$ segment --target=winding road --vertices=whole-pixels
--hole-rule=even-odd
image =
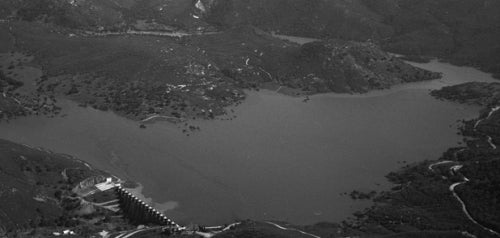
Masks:
[[[456,161],[444,160],[444,161],[440,161],[429,165],[428,168],[430,171],[435,172],[433,168],[436,166],[443,164],[452,163]]]
[[[305,235],[317,238],[322,238],[313,234],[309,233],[293,228],[288,228],[284,227],[272,222],[268,221],[265,222],[279,229],[289,231],[293,231],[298,232]]]
[[[158,118],[162,119],[171,120],[186,120],[183,118],[173,117],[169,116],[157,115],[158,114],[150,116],[149,117],[142,120],[140,121],[143,122],[147,122]]]
[[[130,30],[130,29],[126,31],[115,31],[117,32],[109,31],[101,32],[87,31],[83,31],[84,35],[93,36],[108,36],[131,35],[135,35],[152,36],[171,37],[175,37],[180,38],[186,36],[205,35],[209,35],[218,34],[221,32],[194,32],[174,31],[170,32],[166,31],[146,31]]]
[[[84,32],[85,35],[100,36],[129,35],[163,36],[170,37],[181,37],[193,35],[202,35],[217,34],[218,32],[197,33],[177,32],[167,32],[145,31],[128,30],[124,32],[92,32],[88,31]],[[462,181],[454,183],[448,187],[449,188],[456,200],[461,204],[462,210],[466,217],[473,223],[485,230],[495,235],[500,237],[499,233],[491,229],[484,226],[474,219],[469,212],[465,203],[455,191],[456,187],[457,187],[470,181],[469,179],[462,175]],[[299,233],[316,238],[321,238],[321,237],[293,228],[287,228],[269,221],[265,222],[279,229],[283,230],[299,232]],[[477,121],[474,125],[474,130],[485,120],[489,119],[496,111],[500,110],[500,106],[493,107],[486,117]],[[447,161],[440,161],[429,165],[428,168],[431,172],[435,172],[434,167],[439,165],[457,162],[457,161]],[[124,237],[122,238],[130,237],[140,232],[147,231],[150,229],[143,229],[141,230],[136,230],[129,233],[123,232],[118,237]],[[172,117],[157,115],[153,115],[141,121],[146,122],[157,118],[170,119],[180,119]],[[497,146],[489,135],[485,135],[488,143],[493,150],[497,149]],[[455,173],[458,173],[462,166],[463,165],[456,165],[449,168]],[[455,160],[458,153],[462,152],[464,148],[454,153]],[[263,70],[270,78],[274,78],[268,72]],[[244,63],[248,65],[250,60],[248,57]],[[278,91],[282,88],[280,87],[277,91]]]
[[[472,217],[464,202],[456,192],[455,188],[470,181],[468,178],[460,174],[462,177],[462,181],[460,182],[453,183],[449,188],[453,195],[456,199],[461,205],[463,212],[470,221],[485,230],[495,235],[500,237],[499,233],[491,229],[484,226]],[[496,111],[500,110],[500,106],[495,106],[497,107],[492,108],[488,114],[486,118],[478,120],[475,124],[473,128],[476,131],[477,126],[483,121],[489,119]],[[445,160],[447,161],[440,161],[429,165],[428,168],[430,171],[435,172],[433,168],[438,165],[456,162],[456,161],[451,161]],[[486,135],[488,143],[493,150],[497,149],[497,146],[493,142],[492,138],[490,136]],[[462,165],[455,165],[449,168],[453,173],[458,174],[459,170],[464,166]],[[461,149],[454,153],[455,160],[457,159],[457,154],[465,150],[466,149]]]

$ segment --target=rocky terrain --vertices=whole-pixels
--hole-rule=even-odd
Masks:
[[[440,57],[454,63],[474,66],[496,74],[500,73],[499,57],[500,19],[500,2],[493,0],[482,0],[473,2],[465,0],[414,1],[408,0],[384,0],[380,1],[360,0],[281,0],[273,1],[257,0],[253,1],[233,0],[199,0],[194,1],[174,0],[157,0],[153,1],[127,0],[116,1],[108,0],[97,1],[91,0],[47,0],[29,1],[3,0],[0,4],[0,18],[20,19],[30,21],[36,20],[73,28],[104,31],[109,30],[143,29],[167,31],[177,30],[216,31],[243,25],[252,25],[269,32],[274,31],[284,34],[320,38],[332,38],[362,41],[371,40],[379,44],[386,50],[407,55]]]
[[[474,66],[496,74],[500,73],[499,43],[500,35],[500,17],[497,13],[500,9],[500,3],[492,0],[471,1],[461,0],[442,0],[438,1],[428,0],[415,2],[410,0],[385,0],[381,1],[359,0],[352,1],[342,0],[291,0],[271,1],[259,0],[250,2],[241,0],[216,0],[211,2],[206,18],[213,25],[226,27],[241,24],[249,23],[268,31],[274,31],[285,34],[310,37],[325,38],[353,39],[359,41],[372,40],[381,45],[385,50],[406,55],[431,56],[442,58],[454,63]]]
[[[497,83],[467,83],[434,91],[432,94],[443,99],[466,103],[475,103],[485,107],[477,119],[464,122],[461,132],[467,139],[464,146],[449,149],[436,161],[426,161],[405,166],[399,171],[391,173],[386,177],[395,185],[390,191],[385,191],[374,197],[375,205],[367,210],[355,213],[355,219],[348,220],[340,224],[320,223],[308,226],[298,226],[280,222],[244,221],[233,228],[217,235],[216,237],[308,237],[312,235],[322,237],[345,237],[350,236],[371,237],[496,237],[494,232],[500,230],[500,220],[496,211],[500,208],[496,198],[498,197],[498,171],[499,165],[497,144],[500,139],[499,127],[500,123],[500,111],[497,107],[498,100]],[[70,202],[75,198],[74,186],[88,178],[105,174],[70,156],[58,154],[39,148],[35,148],[6,141],[1,141],[0,151],[1,167],[0,173],[2,184],[1,192],[2,232],[8,236],[32,237],[37,235],[42,236],[70,229],[78,234],[96,234],[102,230],[120,232],[120,230],[141,231],[145,228],[136,228],[127,220],[102,210],[97,209],[92,215],[79,214],[84,207]],[[168,236],[164,233],[147,233],[142,237],[157,237]],[[466,210],[475,223],[467,217],[459,201],[455,195],[463,202]],[[95,196],[88,201],[99,202],[102,196]],[[23,212],[19,214],[17,207],[22,207]]]
[[[19,101],[26,113],[43,114],[58,114],[57,98],[68,98],[86,106],[91,106],[101,110],[111,110],[129,118],[142,120],[158,114],[172,121],[183,121],[193,118],[211,118],[228,113],[224,107],[236,105],[245,98],[244,89],[250,89],[286,87],[295,90],[295,95],[329,92],[350,93],[361,93],[377,89],[384,89],[396,84],[439,78],[439,74],[416,68],[381,50],[377,45],[367,42],[332,40],[301,45],[278,39],[254,27],[246,26],[212,34],[195,34],[178,37],[150,34],[112,32],[97,34],[90,32],[38,22],[9,21],[1,24],[1,33],[10,36],[4,39],[6,45],[10,44],[8,53],[3,56],[2,70],[5,83],[22,82],[24,86],[18,88],[11,87],[5,91],[4,101]]]
[[[55,116],[59,114],[58,100],[67,99],[102,110],[110,110],[134,120],[147,120],[156,116],[175,122],[198,118],[208,119],[229,113],[226,108],[245,100],[245,90],[274,89],[286,88],[293,95],[305,95],[324,92],[359,93],[388,88],[397,84],[439,78],[439,74],[413,67],[386,51],[405,54],[408,59],[426,60],[431,57],[438,57],[453,63],[475,66],[498,76],[500,72],[500,2],[492,0],[467,1],[463,0],[380,0],[278,0],[274,1],[210,0],[187,1],[183,0],[0,0],[0,122],[27,115]],[[244,220],[240,225],[221,233],[216,237],[347,237],[496,237],[500,228],[499,178],[500,109],[500,84],[469,83],[436,90],[431,94],[440,99],[481,105],[485,108],[476,120],[465,121],[460,133],[467,137],[464,147],[451,148],[438,160],[409,165],[387,176],[395,187],[374,197],[375,206],[355,214],[357,218],[338,224],[323,223],[307,226]],[[114,231],[139,229],[124,217],[97,206],[85,206],[84,199],[73,189],[81,182],[89,178],[109,175],[69,156],[0,140],[0,236],[19,237],[49,236],[60,231],[70,229],[84,237],[106,230]],[[272,32],[279,34],[314,37],[322,40],[301,45],[273,37]],[[149,234],[149,237],[161,237],[167,234]],[[97,202],[101,197],[92,197],[90,202]]]
[[[465,147],[451,148],[437,161],[428,161],[406,166],[399,171],[391,173],[387,176],[390,181],[397,185],[390,192],[386,192],[375,198],[379,204],[365,211],[357,214],[357,219],[349,225],[359,230],[374,232],[371,228],[377,227],[376,232],[385,232],[386,229],[397,233],[418,230],[454,230],[467,232],[480,237],[497,237],[500,226],[498,215],[496,211],[500,208],[498,202],[498,167],[499,161],[497,144],[500,138],[499,130],[500,114],[498,110],[498,85],[494,83],[468,83],[460,85],[447,87],[440,90],[433,91],[432,95],[442,99],[455,101],[463,103],[472,103],[484,106],[484,110],[478,118],[470,121],[465,121],[461,130],[461,134],[467,137]]]
[[[167,227],[153,224],[139,225],[122,212],[120,205],[113,205],[119,199],[113,190],[100,191],[94,186],[112,176],[68,155],[59,154],[40,148],[34,148],[0,139],[0,179],[2,183],[0,187],[0,237],[49,237],[67,235],[74,237],[115,237],[126,235],[133,237],[200,237],[211,229],[195,225],[185,227],[183,232],[171,233],[163,228]],[[398,184],[393,191],[384,193],[377,198],[378,204],[367,211],[356,213],[357,219],[346,221],[340,224],[322,223],[306,226],[298,226],[281,222],[244,220],[225,227],[222,231],[215,233],[215,237],[377,237],[471,237],[472,233],[486,238],[490,235],[466,220],[447,189],[447,182],[427,169],[426,163],[420,165],[407,167],[401,173],[394,173],[389,176],[392,182]],[[475,192],[483,194],[482,187],[475,187],[471,183],[474,189],[461,191],[464,198]],[[488,217],[484,217],[494,228],[496,215],[491,209]],[[474,194],[471,195],[469,206],[484,204],[473,199]],[[465,173],[470,177],[477,178],[468,169]],[[497,176],[489,172],[478,176]],[[485,209],[481,205],[476,209]]]
[[[500,177],[498,173],[500,162],[498,158],[499,153],[497,144],[500,140],[499,83],[466,83],[433,91],[432,95],[440,99],[480,105],[484,108],[476,120],[464,121],[460,133],[465,137],[465,146],[448,149],[437,161],[426,161],[404,166],[401,170],[389,173],[387,177],[394,185],[393,189],[381,193],[374,198],[375,205],[368,209],[355,213],[356,218],[339,224],[320,223],[312,226],[299,228],[322,237],[354,236],[359,237],[499,237],[500,219],[497,212],[500,208],[498,201],[499,181]],[[247,224],[222,237],[233,237],[249,235],[249,237],[288,237],[284,234],[277,234],[257,224]]]
[[[432,93],[437,96],[444,99],[481,105],[485,108],[477,120],[466,122],[462,130],[462,135],[475,138],[467,142],[468,148],[475,148],[463,156],[460,160],[469,161],[469,167],[464,167],[464,174],[476,179],[466,185],[461,192],[465,199],[466,203],[471,204],[471,214],[474,215],[483,222],[498,231],[500,228],[500,220],[498,215],[491,214],[491,211],[497,211],[500,207],[498,200],[498,182],[500,178],[497,171],[500,161],[498,158],[498,150],[497,145],[500,141],[500,119],[499,104],[500,106],[499,89],[500,85],[497,83],[480,83],[472,84],[463,84],[452,87],[446,87]]]
[[[498,237],[500,228],[498,212],[500,205],[498,201],[499,181],[500,177],[498,171],[500,163],[497,145],[500,141],[499,83],[466,83],[433,91],[432,95],[440,99],[480,105],[484,108],[476,120],[464,121],[460,133],[465,137],[465,146],[448,149],[437,161],[426,161],[404,166],[398,171],[392,172],[386,176],[394,185],[393,189],[381,193],[374,198],[375,205],[368,209],[355,213],[356,218],[339,224],[320,223],[312,226],[300,227],[302,231],[310,232],[321,237],[345,237],[349,236],[362,237]],[[246,224],[221,237],[236,237],[248,235],[248,237],[288,237],[284,234],[279,234],[257,224]]]
[[[492,106],[500,104],[500,83],[475,83],[468,83],[447,87],[445,87],[440,90],[432,92],[432,95],[438,98],[446,100],[456,101],[461,103],[465,103],[474,104],[485,106]]]

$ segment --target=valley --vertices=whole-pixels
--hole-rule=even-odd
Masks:
[[[460,0],[419,1],[399,0],[366,1],[328,0],[192,0],[0,0],[0,237],[47,237],[71,235],[81,237],[493,237],[499,237],[498,197],[500,125],[499,41],[500,3],[490,0],[472,2]]]

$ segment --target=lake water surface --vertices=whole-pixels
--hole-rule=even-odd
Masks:
[[[328,94],[312,96],[309,102],[268,91],[248,92],[248,99],[234,110],[237,117],[233,120],[195,121],[189,123],[201,127],[201,131],[187,136],[174,124],[163,122],[148,125],[147,129],[140,129],[138,123],[120,117],[110,112],[103,112],[88,108],[82,108],[69,101],[62,101],[65,116],[56,118],[30,117],[0,124],[0,137],[73,155],[120,177],[140,182],[145,196],[152,198],[155,205],[181,224],[192,222],[208,225],[225,223],[242,218],[280,220],[301,224],[308,224],[321,221],[340,221],[370,203],[355,201],[342,194],[353,190],[368,191],[389,188],[384,175],[404,165],[401,161],[413,162],[437,158],[448,148],[456,145],[462,139],[456,135],[457,120],[477,117],[478,107],[440,101],[429,96],[429,90],[468,81],[494,81],[489,75],[470,68],[453,66],[435,61],[428,64],[413,64],[421,67],[445,73],[445,77],[440,80],[402,85],[393,89],[361,95],[344,95]]]

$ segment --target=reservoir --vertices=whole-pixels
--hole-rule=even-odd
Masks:
[[[356,211],[367,207],[371,203],[352,200],[346,193],[356,190],[366,192],[391,188],[384,176],[408,163],[437,159],[449,147],[457,146],[462,138],[457,133],[458,120],[476,118],[479,107],[436,100],[429,95],[429,90],[469,81],[494,81],[491,76],[471,68],[454,66],[435,61],[425,64],[413,64],[420,67],[444,73],[444,79],[401,85],[391,89],[360,95],[326,94],[311,96],[309,101],[264,90],[247,92],[248,97],[240,106],[233,108],[232,120],[198,120],[188,122],[202,129],[187,136],[178,125],[166,122],[149,123],[146,129],[139,129],[139,123],[118,116],[113,113],[78,107],[75,102],[60,100],[64,115],[55,118],[35,117],[20,118],[0,125],[0,134],[2,138],[75,156],[122,178],[140,182],[143,193],[153,205],[182,225],[191,222],[206,225],[228,223],[236,219],[280,220],[298,224],[310,224],[322,221],[341,221]]]

